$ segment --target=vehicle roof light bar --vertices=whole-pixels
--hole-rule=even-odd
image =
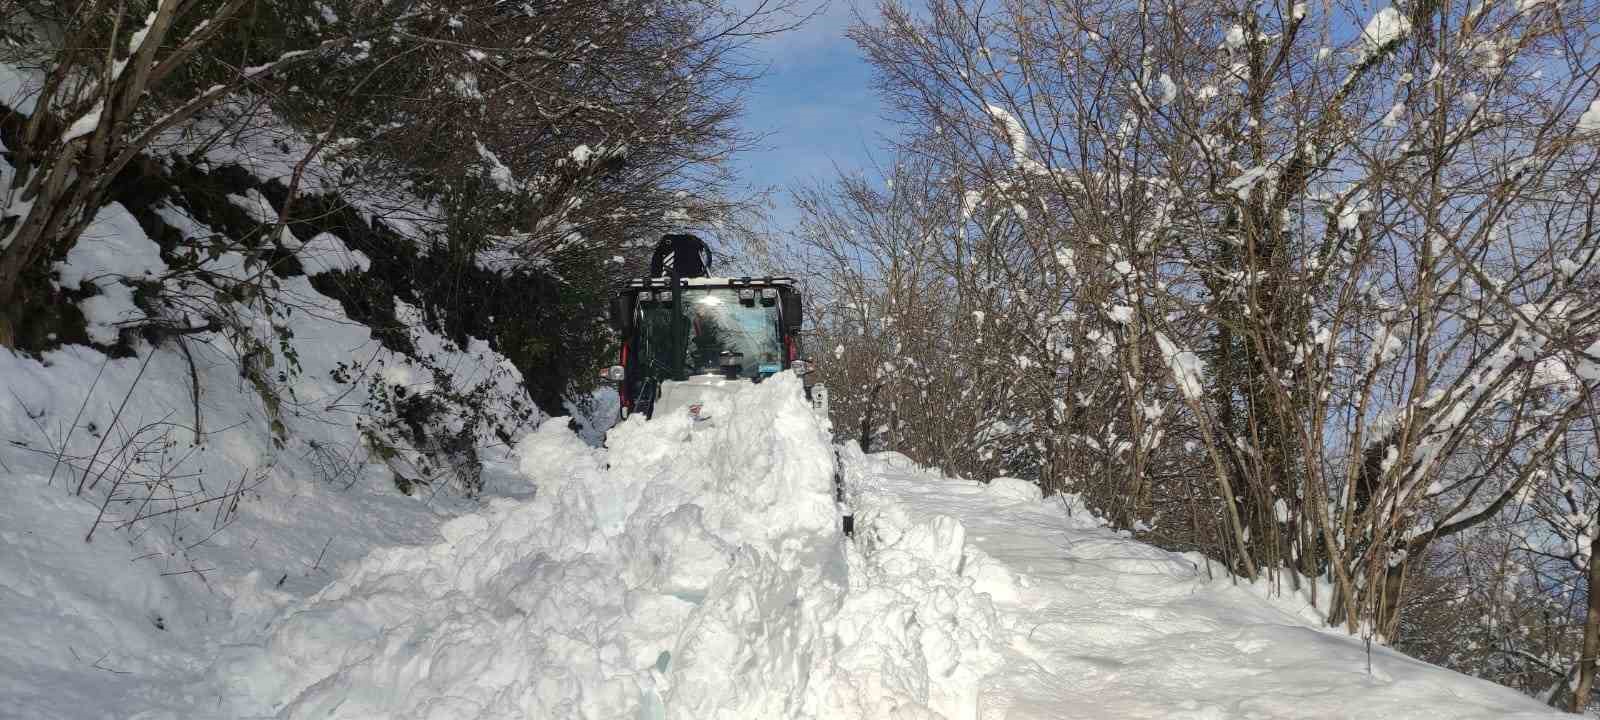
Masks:
[[[773,276],[747,277],[733,278],[680,278],[678,287],[691,288],[739,287],[752,286],[792,287],[798,283],[795,279],[787,276]],[[625,288],[635,289],[672,288],[671,278],[631,278],[626,281]]]

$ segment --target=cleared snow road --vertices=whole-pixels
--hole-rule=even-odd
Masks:
[[[1208,581],[1201,557],[1175,554],[1122,538],[1103,528],[1085,511],[1058,498],[1043,502],[1032,485],[1005,479],[986,485],[937,477],[892,454],[864,456],[846,455],[846,467],[855,496],[858,543],[870,557],[903,548],[920,557],[937,557],[942,547],[946,566],[959,555],[963,574],[992,605],[995,618],[986,642],[1003,657],[972,693],[974,703],[937,708],[952,718],[1502,718],[1565,717],[1511,690],[1374,647],[1369,675],[1365,644],[1338,631],[1325,629],[1303,598],[1269,596],[1264,587],[1237,586],[1220,576]]]

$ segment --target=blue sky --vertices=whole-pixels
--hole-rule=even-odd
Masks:
[[[881,119],[880,107],[871,87],[871,71],[855,47],[844,35],[852,20],[849,0],[834,0],[802,29],[766,40],[752,48],[755,61],[769,63],[768,73],[748,93],[745,129],[766,135],[761,149],[743,154],[735,160],[745,184],[752,189],[776,187],[774,221],[779,230],[792,224],[796,215],[789,201],[787,188],[795,183],[833,177],[835,164],[847,170],[870,167],[872,154],[881,153],[881,136],[893,131],[892,125]],[[738,5],[754,5],[753,0],[739,0]]]

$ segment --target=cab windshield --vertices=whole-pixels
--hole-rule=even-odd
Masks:
[[[690,375],[721,373],[721,356],[725,350],[739,355],[740,377],[753,378],[781,370],[784,347],[779,332],[777,303],[763,305],[761,301],[741,303],[736,290],[729,288],[688,288],[682,291],[681,307],[683,320],[677,327],[685,336],[680,347],[683,354],[681,367]],[[678,370],[672,361],[673,341],[672,302],[666,301],[640,302],[639,357],[647,372],[669,378]]]

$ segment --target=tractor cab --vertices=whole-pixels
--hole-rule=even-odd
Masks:
[[[801,295],[787,277],[691,278],[658,277],[632,279],[610,305],[610,321],[622,337],[619,364],[601,372],[604,378],[618,383],[623,418],[634,413],[653,414],[685,408],[692,414],[706,394],[731,391],[738,383],[756,382],[789,368],[805,376],[810,365],[800,359]]]

